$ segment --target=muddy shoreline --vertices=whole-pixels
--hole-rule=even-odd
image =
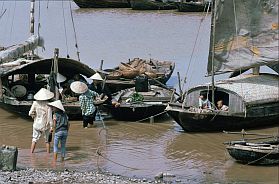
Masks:
[[[120,175],[116,175],[106,171],[101,171],[99,170],[86,172],[72,171],[67,169],[60,171],[59,170],[43,169],[23,168],[16,171],[0,171],[0,184],[9,183],[26,183],[31,184],[40,183],[52,183],[56,184],[63,183],[84,183],[107,184],[111,184],[109,183],[118,184],[162,184],[171,183],[162,180],[162,178],[157,180],[153,180],[142,178],[133,178],[125,177]]]

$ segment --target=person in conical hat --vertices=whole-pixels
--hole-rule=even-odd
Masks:
[[[85,93],[88,89],[88,87],[85,83],[78,81],[74,81],[76,82],[72,82],[70,86],[71,89],[74,93],[81,94]]]
[[[44,88],[42,88],[34,95],[34,99],[36,100],[40,100],[43,101],[52,99],[54,97],[54,93]]]
[[[89,78],[93,80],[93,82],[87,87],[91,90],[97,92],[100,96],[100,100],[99,98],[100,103],[98,104],[106,103],[110,104],[112,97],[111,98],[111,93],[107,87],[104,83],[104,80],[99,73],[96,72],[96,73]]]
[[[60,100],[57,100],[55,101],[47,104],[51,107],[52,107],[53,113],[53,127],[51,127],[51,131],[53,132],[54,130],[54,142],[53,153],[54,151],[53,157],[55,163],[57,160],[58,146],[60,142],[61,148],[61,161],[64,161],[66,153],[66,143],[68,135],[68,131],[70,126],[68,119],[68,117],[62,104]]]
[[[83,118],[83,127],[86,128],[93,126],[93,125],[95,118],[94,111],[95,113],[96,108],[94,104],[94,99],[98,98],[99,97],[98,93],[89,89],[85,83],[78,81],[74,81],[70,86],[70,87],[72,91],[78,94],[80,94],[79,99],[81,109]]]
[[[29,114],[34,120],[33,127],[31,150],[30,152],[33,153],[35,149],[38,140],[40,139],[41,135],[44,135],[46,145],[46,149],[49,154],[50,150],[50,142],[48,139],[50,132],[50,128],[52,125],[52,116],[51,109],[48,105],[48,100],[52,99],[54,96],[54,94],[48,90],[44,88],[41,88],[34,96],[35,101],[33,101],[33,103],[30,109]]]

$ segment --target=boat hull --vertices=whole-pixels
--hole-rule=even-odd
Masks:
[[[131,0],[131,8],[134,10],[166,10],[177,9],[177,8],[174,2],[159,2],[147,0]]]
[[[75,3],[81,8],[129,8],[130,6],[130,1],[128,0],[74,0]]]
[[[227,130],[239,130],[248,128],[252,128],[263,127],[273,125],[279,123],[279,119],[278,104],[274,104],[274,112],[278,111],[272,115],[268,115],[258,116],[256,113],[255,116],[245,116],[245,114],[234,115],[227,113],[205,113],[191,112],[188,110],[182,110],[182,108],[174,107],[170,106],[167,108],[167,112],[185,131],[196,132],[220,131]]]
[[[207,3],[204,3],[200,4],[189,2],[179,2],[178,4],[177,2],[177,7],[179,12],[202,12],[207,11],[208,7],[211,4]],[[210,10],[212,8],[209,8],[209,12]]]
[[[278,149],[264,150],[259,149],[261,148],[247,149],[242,149],[241,147],[233,146],[235,145],[231,146],[227,146],[227,150],[231,156],[232,157],[237,161],[242,163],[254,165],[278,165],[279,163],[279,154]]]
[[[12,112],[18,114],[23,117],[28,118],[30,118],[29,113],[29,111],[31,107],[31,103],[27,104],[18,104],[20,105],[13,104],[9,104],[2,102],[0,102],[0,107],[10,112]],[[79,105],[64,105],[65,110],[70,120],[78,120],[82,119],[82,117],[81,110]]]
[[[161,104],[163,105],[130,105],[121,106],[116,108],[111,106],[106,106],[109,110],[114,119],[118,120],[127,121],[137,121],[141,120],[157,115],[165,111],[166,105]]]

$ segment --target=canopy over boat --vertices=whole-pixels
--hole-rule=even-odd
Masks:
[[[4,63],[9,62],[16,59],[17,58],[21,57],[23,54],[28,52],[29,51],[33,50],[38,47],[38,46],[43,47],[44,43],[43,38],[36,35],[32,35],[34,36],[29,37],[24,43],[15,45],[7,48],[4,50],[0,51],[0,64]]]
[[[38,74],[48,74],[51,72],[52,64],[53,59],[51,58],[47,59],[35,60],[28,63],[17,65],[19,66],[10,65],[12,66],[2,67],[0,65],[0,75],[2,76],[16,74],[27,74],[31,73]],[[81,74],[89,78],[91,76],[96,72],[93,69],[86,65],[78,61],[72,59],[64,58],[59,58],[58,67],[58,68],[62,70],[59,70],[59,73],[66,77],[70,77],[74,74]],[[21,60],[22,63],[25,60]]]
[[[208,74],[212,74],[212,69],[215,74],[240,70],[247,69],[258,66],[266,65],[269,66],[277,72],[279,72],[278,61],[279,50],[278,45],[279,41],[278,30],[278,4],[277,0],[271,0],[267,1],[263,0],[259,1],[243,0],[215,0],[215,8],[213,12],[212,21],[213,22],[211,32],[210,48],[207,68]],[[213,57],[213,62],[212,59],[212,52],[214,52]]]

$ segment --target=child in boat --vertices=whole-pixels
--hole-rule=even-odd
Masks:
[[[201,92],[199,99],[199,108],[202,109],[211,109],[211,102],[206,98],[206,94],[202,93]]]
[[[70,125],[68,120],[68,116],[66,115],[65,110],[60,100],[57,100],[48,104],[51,108],[52,106],[53,114],[53,127],[51,127],[51,131],[53,131],[55,132],[54,137],[54,156],[53,156],[55,163],[57,159],[58,148],[58,145],[60,142],[61,146],[61,161],[65,161],[64,160],[66,153],[66,141],[68,136],[68,132]]]
[[[218,102],[217,100],[217,109],[223,111],[228,111],[229,109],[229,107],[223,104],[223,100],[219,100]]]

